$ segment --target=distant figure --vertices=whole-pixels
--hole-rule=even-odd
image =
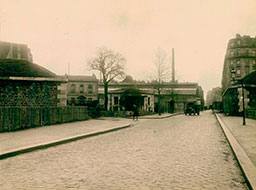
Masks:
[[[200,115],[200,107],[197,105],[195,105],[195,111],[197,115]]]
[[[133,121],[134,119],[138,120],[139,111],[137,106],[134,106],[133,109]]]

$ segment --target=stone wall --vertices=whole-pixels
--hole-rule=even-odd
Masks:
[[[17,106],[40,107],[55,107],[58,105],[59,101],[57,97],[58,92],[57,88],[58,82],[48,81],[26,81],[20,80],[16,81],[8,80],[1,80],[0,83],[0,106]]]

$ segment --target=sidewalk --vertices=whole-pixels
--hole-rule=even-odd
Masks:
[[[184,114],[182,113],[174,113],[172,114],[168,113],[164,113],[160,115],[156,114],[143,116],[139,116],[139,119],[162,119],[175,116],[180,114]]]
[[[4,133],[0,133],[0,160],[9,157],[14,156],[21,153],[28,152],[38,149],[56,145],[87,137],[105,133],[117,130],[131,126],[132,121],[131,119],[117,118],[99,118],[101,119],[75,122],[55,125],[46,126],[35,128],[18,131]]]
[[[217,118],[229,142],[238,161],[240,166],[243,171],[245,176],[250,183],[252,187],[252,189],[256,189],[256,120],[246,118],[246,126],[242,125],[242,117],[228,116],[223,115],[225,114],[221,114],[217,113]]]
[[[135,124],[138,121],[134,121],[130,118],[117,118],[109,117],[111,118],[104,117],[106,118],[102,118],[91,120],[75,122],[62,124],[46,126],[28,129],[14,132],[0,133],[0,160],[17,155],[23,153],[30,152],[35,150],[57,145],[88,137],[106,133],[118,130],[129,127]],[[156,114],[148,116],[139,116],[139,122],[141,118],[142,119],[162,119],[174,116],[180,114],[179,113],[175,114],[163,114],[160,116]]]

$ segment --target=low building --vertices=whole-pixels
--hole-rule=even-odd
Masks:
[[[167,83],[162,87],[161,98],[161,112],[167,112],[169,113],[180,112],[184,111],[184,107],[187,102],[193,100],[200,99],[201,109],[203,109],[204,103],[204,94],[202,88],[196,83]],[[156,93],[155,96],[157,96]]]
[[[65,106],[66,104],[65,85],[66,81],[60,78],[56,75],[50,71],[36,64],[23,60],[9,59],[0,60],[0,106],[11,106],[38,107],[48,107]]]
[[[196,83],[165,83],[161,85],[162,89],[160,95],[161,112],[167,112],[169,113],[180,112],[184,110],[184,104],[189,100],[194,99],[200,97],[202,108],[204,104],[203,93],[202,88]],[[141,109],[148,112],[158,112],[158,97],[157,84],[151,83],[110,83],[108,87],[108,110],[117,111],[123,110],[122,109],[119,104],[120,98],[125,89],[134,88],[140,90],[141,94],[144,98],[144,105]],[[104,104],[104,86],[101,82],[99,85],[99,100],[102,105]]]
[[[67,81],[68,82],[67,87],[67,104],[70,105],[80,105],[82,106],[87,104],[88,103],[99,100],[98,99],[98,81],[95,75],[91,76],[81,76],[69,75],[65,75],[64,77]]]

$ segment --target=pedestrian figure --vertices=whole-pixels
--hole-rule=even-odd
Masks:
[[[134,106],[133,109],[133,121],[134,119],[138,120],[139,111],[137,106]]]

